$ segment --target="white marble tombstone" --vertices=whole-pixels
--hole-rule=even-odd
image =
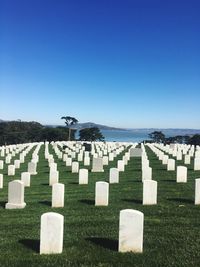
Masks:
[[[119,183],[119,172],[118,168],[110,168],[109,175],[109,183]]]
[[[169,156],[168,155],[164,155],[162,159],[162,163],[163,165],[167,165],[168,163]]]
[[[67,158],[66,161],[66,166],[71,166],[72,164],[72,158]]]
[[[59,172],[58,171],[50,170],[49,177],[49,185],[52,186],[54,184],[59,182]]]
[[[144,180],[143,183],[143,205],[153,205],[157,204],[157,181],[149,180]]]
[[[120,210],[119,229],[119,242],[118,251],[121,252],[129,252],[142,253],[143,251],[143,236],[144,218],[144,214],[141,212],[136,210],[130,209]]]
[[[86,169],[80,169],[79,172],[79,184],[88,184],[88,170]]]
[[[2,160],[0,160],[0,169],[3,169],[4,167],[4,161]]]
[[[5,160],[6,164],[10,164],[11,160],[11,155],[10,154],[6,156]]]
[[[24,201],[24,183],[22,181],[18,180],[14,180],[14,181],[9,182],[8,187],[8,203],[6,203],[6,209],[21,209],[25,207],[26,205],[26,203]]]
[[[65,185],[60,183],[54,183],[52,186],[52,207],[64,207],[64,197]]]
[[[190,164],[191,160],[191,159],[190,155],[185,155],[184,160],[184,164]]]
[[[123,160],[118,160],[117,163],[117,168],[119,171],[120,172],[124,172],[125,168],[125,165]]]
[[[63,247],[63,242],[64,222],[64,216],[60,214],[53,212],[47,212],[49,213],[44,213],[41,217],[40,239],[40,254],[57,254],[62,253]]]
[[[142,157],[142,149],[140,148],[130,148],[130,157]]]
[[[109,161],[113,161],[114,159],[114,154],[113,153],[109,153],[109,157],[108,155],[109,159]]]
[[[109,164],[108,157],[109,156],[103,156],[103,165],[108,165]]]
[[[77,160],[80,162],[83,161],[83,153],[79,153],[78,156]]]
[[[152,168],[151,167],[147,167],[147,168],[142,169],[142,181],[147,180],[151,180],[152,178]]]
[[[200,178],[196,178],[198,179],[195,179],[195,205],[200,205]]]
[[[15,165],[8,165],[8,176],[14,176],[15,174]]]
[[[73,163],[72,161],[72,173],[78,173],[79,171],[79,162],[74,161]]]
[[[194,158],[194,168],[195,172],[196,170],[200,170],[200,158]]]
[[[14,160],[15,169],[19,169],[20,167],[20,160],[16,160],[18,159]]]
[[[175,169],[175,160],[173,159],[168,159],[167,167],[167,171],[174,171]]]
[[[93,158],[92,168],[92,172],[104,172],[103,165],[103,159],[101,158]]]
[[[57,163],[53,162],[48,164],[50,165],[49,166],[50,170],[55,171],[57,171]]]
[[[89,156],[85,156],[84,159],[84,166],[89,166],[90,164],[90,157]]]
[[[180,151],[178,151],[176,157],[177,160],[182,160],[182,152]]]
[[[29,162],[28,165],[28,172],[32,175],[36,175],[37,173],[37,163],[33,162]]]
[[[97,182],[96,181],[95,192],[95,206],[108,206],[109,196],[109,183],[101,181]]]
[[[3,187],[3,174],[0,174],[0,189],[4,188]]]
[[[183,166],[177,166],[177,172],[176,179],[177,183],[186,183],[187,181],[187,167]]]
[[[76,152],[72,152],[71,155],[72,159],[75,159],[76,157]]]
[[[21,180],[24,184],[24,187],[30,187],[30,177],[31,177],[29,172],[22,172],[21,175]]]
[[[21,155],[20,153],[20,163],[24,163],[25,161],[25,156],[23,152]]]

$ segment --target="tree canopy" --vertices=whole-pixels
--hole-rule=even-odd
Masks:
[[[76,118],[69,116],[64,116],[60,118],[65,120],[66,127],[68,128],[68,141],[72,140],[71,139],[71,130],[73,130],[69,127],[76,124],[77,122],[78,124],[78,120]]]
[[[0,145],[5,145],[23,143],[35,142],[46,141],[51,141],[68,140],[68,133],[69,129],[65,130],[67,129],[64,127],[48,127],[44,126],[37,122],[12,121],[8,121],[10,122],[1,122],[0,125]],[[75,138],[75,130],[71,130],[71,137],[73,141]]]
[[[164,133],[163,133],[160,131],[155,131],[151,133],[150,132],[149,136],[152,140],[153,139],[154,142],[161,143],[165,141],[165,137]]]
[[[80,130],[79,132],[79,136],[80,136],[79,140],[84,141],[104,141],[104,137],[101,132],[99,128],[97,127],[92,127],[90,128],[85,128]]]

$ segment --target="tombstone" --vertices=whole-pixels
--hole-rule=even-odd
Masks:
[[[71,158],[74,159],[76,158],[76,152],[72,152],[71,154]]]
[[[108,155],[109,159],[109,161],[113,161],[114,159],[114,154],[113,153],[109,153],[109,157]]]
[[[85,156],[84,159],[84,166],[89,166],[90,164],[90,157],[89,156]]]
[[[10,164],[11,162],[11,155],[10,154],[6,156],[5,160],[6,164]]]
[[[72,158],[67,158],[66,161],[66,166],[71,166],[72,164]]]
[[[124,155],[122,159],[124,161],[124,165],[127,165],[128,164],[128,160],[127,156]]]
[[[141,212],[136,210],[130,209],[120,210],[119,229],[119,242],[118,251],[121,252],[129,252],[142,253],[143,251],[143,236],[144,218],[144,214]]]
[[[92,169],[91,171],[94,172],[104,172],[103,165],[103,159],[101,158],[93,158]]]
[[[83,161],[83,153],[79,153],[78,156],[78,161]]]
[[[19,169],[20,167],[20,160],[16,160],[18,159],[14,160],[15,169]]]
[[[22,154],[20,154],[20,163],[24,163],[25,161],[25,156],[22,152]]]
[[[59,182],[59,172],[58,171],[50,170],[49,177],[49,185],[52,186],[54,184]]]
[[[194,158],[194,168],[195,172],[196,170],[200,170],[200,158]]]
[[[65,161],[65,163],[68,157],[68,155],[67,154],[63,154],[63,161]]]
[[[79,172],[79,184],[88,184],[88,170],[86,169],[80,169]]]
[[[195,205],[200,205],[200,178],[196,178],[198,179],[195,179]]]
[[[52,186],[52,207],[64,207],[64,197],[65,185],[60,183],[54,183]]]
[[[21,175],[21,180],[24,184],[24,187],[30,187],[30,173],[28,172],[22,172]]]
[[[4,188],[3,187],[3,174],[0,174],[0,189]]]
[[[51,162],[50,164],[49,162],[49,167],[51,171],[57,171],[57,163],[53,162]]]
[[[147,168],[142,169],[142,181],[147,180],[151,180],[152,178],[152,168],[151,167],[147,167]]]
[[[144,180],[143,185],[143,205],[153,205],[157,204],[157,181],[149,180]]]
[[[103,165],[108,165],[109,164],[108,157],[109,156],[103,156]]]
[[[164,155],[162,159],[162,163],[163,165],[167,165],[168,163],[169,156],[168,155]]]
[[[44,213],[41,217],[40,240],[40,254],[57,254],[62,253],[63,247],[63,242],[64,222],[64,216],[60,214],[52,212],[46,212],[48,213]]]
[[[36,168],[37,170],[37,163],[33,162],[29,162],[28,165],[28,172],[32,175],[36,175],[37,173]]]
[[[14,181],[9,182],[8,187],[8,202],[5,207],[7,209],[23,209],[26,205],[26,203],[24,201],[24,183],[22,181],[18,180],[14,180]]]
[[[130,148],[130,157],[142,157],[142,149],[140,148]]]
[[[169,159],[168,162],[167,167],[167,171],[175,171],[175,160],[173,159]]]
[[[125,168],[125,165],[123,160],[118,160],[117,163],[117,168],[120,172],[124,172]]]
[[[4,161],[2,160],[0,160],[0,169],[3,169],[4,167]]]
[[[79,162],[72,162],[72,173],[78,173],[79,171]]]
[[[109,183],[100,181],[98,182],[96,182],[95,191],[95,206],[108,206],[109,196]]]
[[[185,155],[184,160],[184,164],[190,164],[191,160],[191,159],[190,155]]]
[[[176,157],[177,160],[182,160],[182,152],[180,151],[178,151]]]
[[[178,166],[177,168],[177,172],[176,179],[177,183],[186,183],[187,181],[187,167],[183,166]]]
[[[14,176],[15,174],[15,165],[8,165],[8,176]]]
[[[118,168],[110,168],[109,175],[109,183],[119,183],[119,172]]]

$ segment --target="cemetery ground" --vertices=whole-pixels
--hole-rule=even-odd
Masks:
[[[200,266],[200,206],[194,204],[194,196],[195,178],[200,178],[200,171],[193,171],[193,159],[188,168],[188,183],[176,183],[176,171],[166,171],[166,166],[162,165],[153,152],[146,146],[146,150],[153,172],[153,180],[158,181],[158,205],[142,206],[142,183],[141,158],[131,158],[124,172],[120,172],[119,184],[110,184],[109,193],[109,205],[104,207],[95,207],[95,181],[109,181],[109,167],[117,167],[117,160],[121,159],[120,155],[104,169],[104,173],[95,173],[89,172],[89,180],[88,185],[78,185],[78,173],[71,173],[71,167],[66,167],[63,161],[59,160],[51,147],[50,151],[55,157],[60,175],[59,182],[65,184],[65,208],[51,208],[51,186],[49,186],[49,171],[48,162],[44,157],[44,146],[42,146],[39,153],[40,159],[37,168],[38,174],[31,177],[31,186],[25,188],[25,198],[26,205],[25,209],[8,210],[4,208],[8,198],[8,182],[15,179],[20,179],[20,173],[27,170],[27,164],[31,159],[31,152],[27,155],[25,164],[21,164],[20,170],[16,170],[16,176],[7,176],[7,164],[4,168],[4,188],[0,190],[0,266],[85,266],[89,267],[102,266],[153,266],[171,267],[188,266]],[[118,253],[119,212],[123,209],[134,209],[144,213],[144,230],[143,253]],[[42,214],[51,211],[64,215],[64,241],[62,254],[52,255],[39,255],[40,219]],[[183,161],[178,161],[179,165],[183,165]],[[81,161],[80,168],[84,167]]]

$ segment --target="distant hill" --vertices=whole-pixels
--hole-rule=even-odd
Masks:
[[[122,128],[111,127],[109,126],[98,124],[91,122],[87,122],[85,123],[79,123],[75,125],[71,126],[71,128],[79,130],[86,128],[90,128],[95,127],[99,128],[101,130],[119,130],[126,131],[126,129]]]

